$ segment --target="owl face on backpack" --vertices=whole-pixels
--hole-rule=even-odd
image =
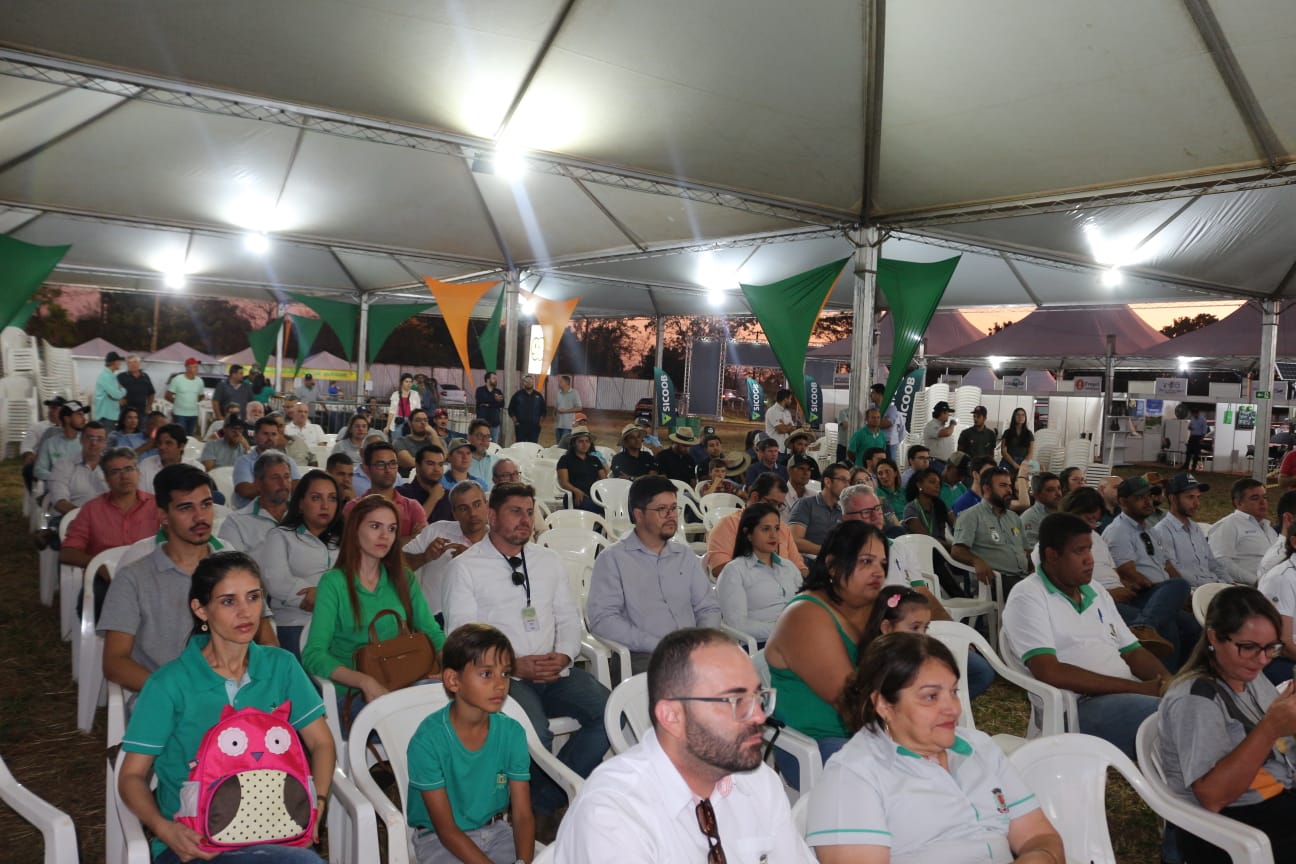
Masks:
[[[286,702],[270,713],[249,707],[237,711],[226,705],[219,721],[206,733],[191,768],[189,779],[182,787],[180,808],[175,821],[188,825],[200,834],[204,851],[221,851],[256,844],[309,845],[316,813],[314,789],[303,744],[289,721],[291,705]]]

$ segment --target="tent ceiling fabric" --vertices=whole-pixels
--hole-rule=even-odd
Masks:
[[[864,216],[905,229],[886,238],[882,255],[922,262],[964,253],[944,306],[1103,304],[1296,292],[1286,228],[1296,216],[1296,187],[1245,188],[1295,182],[1296,5],[1284,0],[1233,2],[1006,0],[992,6],[948,0],[833,0],[791,5],[773,0],[661,0],[649,4],[500,0],[358,4],[313,0],[141,5],[125,0],[12,0],[0,44],[0,230],[28,242],[74,244],[54,279],[126,289],[159,290],[165,262],[184,261],[190,293],[274,299],[284,291],[421,298],[420,277],[489,279],[513,264],[531,273],[527,286],[552,299],[582,298],[577,315],[747,313],[737,282],[766,284],[853,252],[845,232]],[[1148,184],[1181,185],[1227,175],[1244,181],[1234,192],[1157,201],[1151,193],[1103,207],[964,221],[959,209]],[[883,13],[882,109],[877,141],[865,139],[865,11]],[[478,169],[499,134],[503,142],[531,150],[544,166],[516,183]],[[879,169],[871,214],[861,214],[865,158],[876,144]],[[242,233],[251,228],[272,231],[272,254],[256,259],[242,249]],[[829,308],[850,308],[853,280],[845,277],[829,299]],[[1107,287],[1101,270],[1122,264],[1123,284]],[[1213,56],[1202,33],[1217,37],[1232,53]],[[704,298],[717,284],[725,289],[714,306]]]

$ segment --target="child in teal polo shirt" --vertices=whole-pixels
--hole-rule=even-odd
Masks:
[[[412,737],[407,752],[409,779],[407,820],[417,831],[414,842],[418,864],[439,864],[462,861],[487,861],[502,864],[531,861],[534,853],[535,826],[530,797],[530,762],[525,733],[518,722],[499,712],[508,696],[514,653],[508,638],[494,627],[476,623],[463,625],[449,635],[443,649],[443,683],[452,703],[424,719]]]

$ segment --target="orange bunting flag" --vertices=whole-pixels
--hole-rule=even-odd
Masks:
[[[474,309],[488,291],[501,283],[492,281],[469,283],[448,283],[428,277],[423,277],[442,314],[463,366],[466,378],[465,389],[471,393],[475,387],[471,377],[471,366],[468,347],[468,325]]]
[[[566,301],[550,300],[520,289],[519,295],[534,302],[534,318],[542,326],[545,342],[545,349],[543,366],[545,370],[549,369],[556,354],[562,336],[579,301],[579,297]],[[542,373],[536,376],[536,389],[543,393],[547,373]]]

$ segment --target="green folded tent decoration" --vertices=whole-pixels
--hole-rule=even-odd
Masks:
[[[502,287],[491,316],[485,324],[479,340],[479,348],[483,361],[485,372],[498,372],[498,347],[504,302],[506,292]]]
[[[883,405],[889,404],[900,382],[905,376],[919,344],[940,302],[961,257],[960,255],[940,261],[927,263],[880,259],[878,264],[877,285],[886,298],[894,323],[894,337],[891,363]]]
[[[274,319],[260,329],[248,333],[248,340],[256,365],[263,370],[267,368],[270,357],[276,354],[277,341],[283,324],[282,319]]]
[[[311,350],[321,328],[326,322],[319,318],[308,318],[296,315],[288,315],[293,327],[297,333],[297,355],[292,379],[296,379],[300,372],[305,359],[311,355]]]
[[[44,281],[70,249],[70,245],[52,246],[41,246],[27,243],[0,234],[0,322],[9,324],[21,318],[22,323],[14,326],[24,326],[31,313],[23,317],[22,312]]]
[[[415,304],[393,304],[371,305],[368,310],[367,363],[372,364],[382,346],[396,328],[408,320],[430,309],[435,308],[435,304],[419,303]]]
[[[350,361],[355,362],[355,341],[358,328],[359,308],[357,304],[331,300],[299,294],[288,294],[293,300],[306,306],[316,313],[323,322],[327,324],[339,339],[344,357]],[[299,350],[299,361],[305,357],[307,352]]]

